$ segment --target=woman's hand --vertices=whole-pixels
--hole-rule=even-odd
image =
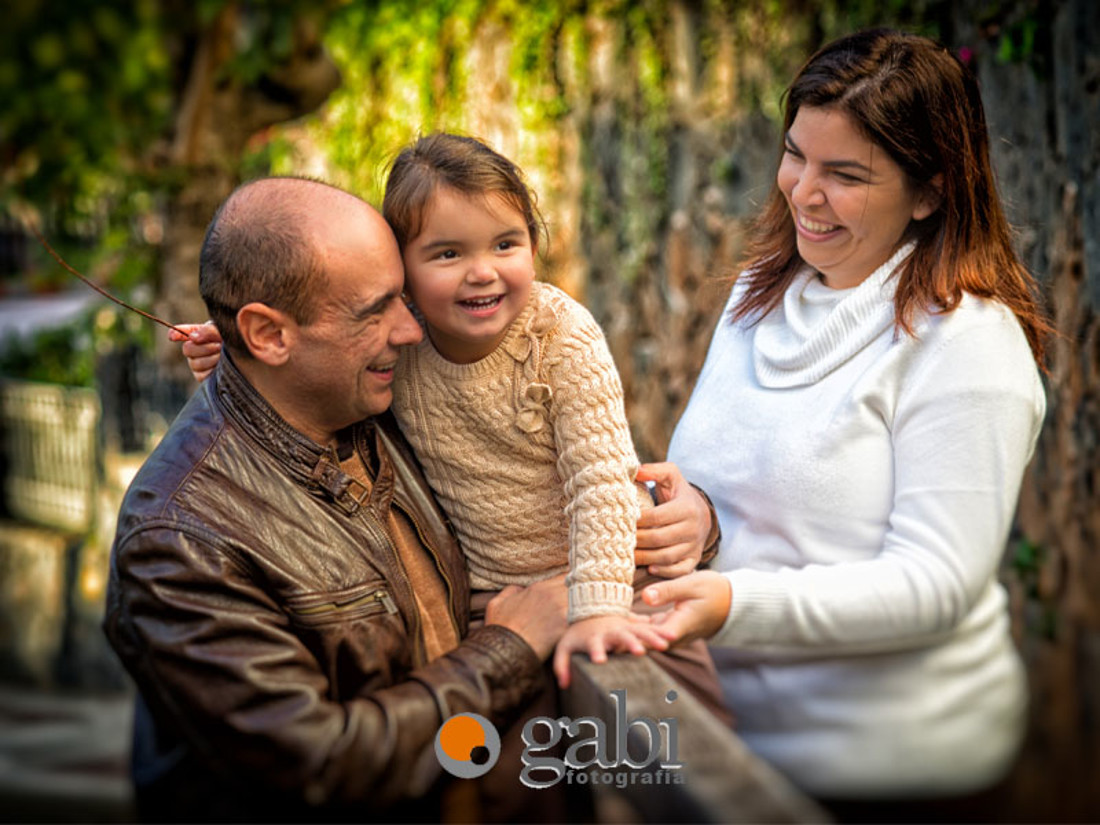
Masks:
[[[215,325],[209,321],[203,324],[180,324],[175,326],[188,332],[187,338],[175,330],[170,330],[168,336],[170,341],[183,342],[182,351],[188,362],[188,366],[196,380],[200,382],[210,375],[220,358],[222,345],[222,339]]]
[[[570,685],[570,657],[575,652],[587,652],[592,662],[599,664],[606,662],[608,653],[623,652],[640,656],[645,654],[648,649],[665,650],[669,645],[664,636],[656,631],[649,621],[649,617],[631,614],[596,616],[581,620],[570,625],[555,649],[553,667],[560,688],[565,689]]]
[[[731,582],[719,573],[703,570],[672,580],[647,586],[642,590],[642,600],[652,608],[673,604],[673,610],[652,615],[653,627],[672,644],[713,636],[723,626],[729,613],[732,597]]]
[[[635,478],[639,481],[655,481],[657,486],[658,507],[642,511],[637,524],[637,546],[635,561],[638,566],[646,566],[651,574],[667,578],[681,576],[694,570],[700,562],[711,527],[711,512],[701,494],[687,482],[673,463],[642,464]]]

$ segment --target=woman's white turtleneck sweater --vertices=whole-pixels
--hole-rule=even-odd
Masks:
[[[1019,323],[1004,306],[967,295],[954,312],[917,317],[914,337],[894,330],[893,271],[912,249],[907,246],[856,288],[833,291],[808,269],[795,278],[781,305],[755,325],[720,320],[694,393],[673,437],[668,457],[711,495],[724,537],[714,568],[724,572],[733,588],[729,618],[711,643],[726,695],[746,744],[810,792],[824,796],[876,796],[962,792],[993,781],[1010,765],[1022,735],[1026,702],[1025,676],[1010,637],[1005,594],[996,577],[1024,474],[1046,407],[1039,375]],[[735,285],[729,306],[742,294]]]

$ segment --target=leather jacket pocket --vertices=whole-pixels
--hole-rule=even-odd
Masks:
[[[341,591],[288,596],[285,603],[292,621],[299,626],[312,627],[329,624],[346,622],[380,613],[396,614],[398,610],[385,581],[380,580]]]

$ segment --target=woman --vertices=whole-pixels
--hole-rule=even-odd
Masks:
[[[712,496],[724,537],[714,569],[646,588],[650,604],[677,603],[664,627],[670,640],[707,635],[743,740],[843,819],[858,818],[841,800],[960,797],[986,788],[1007,772],[1022,738],[1026,701],[1025,674],[1010,637],[1005,594],[996,577],[1023,476],[1046,406],[1038,370],[1047,326],[1033,296],[1033,282],[1016,256],[994,184],[981,101],[974,77],[945,48],[921,37],[880,29],[848,36],[823,48],[808,61],[787,91],[783,150],[774,190],[757,224],[747,269],[736,282],[687,410],[674,433],[669,459]]]

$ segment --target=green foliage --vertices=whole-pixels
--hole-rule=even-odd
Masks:
[[[155,270],[155,245],[163,233],[155,209],[161,202],[156,175],[146,161],[146,155],[166,129],[173,113],[172,62],[165,40],[164,14],[157,0],[78,0],[69,3],[17,0],[9,8],[0,43],[0,149],[4,162],[0,209],[7,213],[19,204],[30,204],[49,240],[72,266],[124,297],[152,298],[151,284]],[[92,381],[95,345],[102,339],[89,318],[66,328],[45,331],[28,340],[0,342],[5,375],[85,386]],[[31,239],[26,271],[1,273],[14,291],[38,292],[76,285],[72,277]]]
[[[1025,538],[1021,538],[1015,546],[1011,561],[1011,568],[1017,577],[1028,585],[1028,596],[1037,596],[1037,585],[1039,573],[1043,561],[1044,551],[1042,547]]]
[[[1048,550],[1023,536],[1013,545],[1009,562],[1010,573],[1022,586],[1028,608],[1025,612],[1029,631],[1040,638],[1052,641],[1056,640],[1058,624],[1058,613],[1056,600],[1044,592],[1041,586],[1042,571],[1048,560]]]
[[[526,168],[545,203],[555,203],[556,188],[566,185],[561,177],[563,120],[575,125],[591,119],[598,68],[593,50],[613,35],[613,62],[623,67],[621,88],[600,91],[602,107],[612,106],[618,162],[613,193],[600,185],[593,145],[584,140],[578,148],[585,177],[580,182],[586,227],[611,233],[624,259],[616,274],[627,282],[653,261],[655,239],[662,235],[667,212],[677,119],[674,84],[689,81],[710,87],[732,81],[726,118],[731,123],[748,111],[761,111],[778,121],[783,87],[806,56],[824,38],[865,25],[895,22],[914,28],[937,0],[916,3],[810,0],[796,12],[783,2],[745,3],[738,0],[713,0],[680,6],[678,13],[693,18],[692,36],[699,39],[698,77],[676,78],[673,9],[668,0],[548,0],[537,5],[508,0],[381,0],[345,4],[330,22],[325,41],[342,69],[344,86],[332,96],[322,116],[303,127],[312,150],[308,158],[286,143],[287,151],[268,154],[274,173],[317,172],[379,204],[387,166],[397,151],[419,134],[441,129],[485,136]],[[714,76],[718,50],[731,42],[736,70],[728,80]],[[504,124],[512,143],[502,146],[498,124]],[[507,59],[507,77],[501,78],[499,60]]]
[[[224,20],[234,26],[233,55],[221,68],[220,82],[250,84],[291,54],[295,19],[302,14],[324,16],[326,4],[296,0],[255,0],[247,4],[211,0],[189,3],[166,0],[17,0],[6,9],[5,25],[0,31],[0,150],[3,161],[0,213],[36,215],[48,239],[69,263],[122,298],[143,307],[152,303],[167,204],[174,198],[187,171],[170,164],[169,140],[200,31]],[[133,316],[135,321],[45,333],[32,344],[43,349],[37,359],[27,342],[8,342],[5,369],[28,377],[84,383],[89,377],[82,337],[94,334],[97,344],[117,334],[129,340],[152,340],[143,330],[150,323]],[[0,273],[0,292],[35,292],[81,285],[31,240],[25,271]],[[285,139],[262,136],[239,163],[246,174],[264,174],[288,152]]]
[[[1048,57],[1054,15],[1048,4],[1031,0],[988,0],[981,6],[981,13],[976,22],[978,31],[991,49],[995,61],[1000,64],[1024,64],[1030,66],[1041,78],[1049,74]]]
[[[341,67],[344,82],[319,118],[255,136],[238,167],[243,178],[270,173],[319,173],[379,203],[386,166],[398,149],[420,133],[443,129],[477,134],[487,128],[471,114],[486,111],[519,132],[508,151],[530,172],[540,193],[552,203],[562,157],[559,136],[564,119],[591,117],[595,31],[615,31],[614,59],[627,68],[628,84],[612,91],[619,160],[617,202],[589,180],[595,160],[581,144],[587,225],[614,232],[626,258],[619,276],[629,280],[643,267],[667,215],[675,121],[672,8],[668,0],[548,0],[537,5],[510,0],[353,0],[340,4],[328,21],[326,43]],[[185,75],[188,47],[198,30],[234,13],[236,53],[222,69],[224,82],[251,84],[292,50],[294,18],[304,13],[329,14],[332,4],[285,0],[168,2],[164,0],[15,0],[0,38],[0,155],[4,160],[0,209],[23,200],[38,205],[54,245],[77,267],[123,293],[154,282],[164,205],[176,192],[178,171],[161,162]],[[694,18],[701,63],[694,81],[711,84],[721,38],[731,33],[737,64],[729,105],[739,111],[760,110],[777,119],[782,88],[812,44],[864,24],[915,21],[942,1],[870,3],[865,0],[808,0],[794,13],[786,3],[706,0],[679,7]],[[25,278],[33,287],[56,287],[71,278],[37,249]],[[508,60],[500,89],[485,89],[481,62],[501,59]],[[1028,37],[1012,35],[1013,48],[1028,49]]]
[[[0,30],[0,152],[4,165],[0,208],[9,209],[15,197],[42,206],[49,204],[64,231],[81,236],[95,235],[109,218],[106,212],[138,188],[160,185],[152,155],[170,130],[191,45],[187,40],[232,4],[227,0],[203,0],[195,5],[154,0],[15,0],[7,5],[5,24]],[[295,16],[320,4],[285,0],[255,0],[237,14],[236,51],[223,69],[224,76],[243,84],[255,82],[263,72],[291,54]]]
[[[997,47],[996,58],[999,63],[1031,63],[1036,57],[1036,42],[1040,27],[1040,21],[1033,17],[1025,17],[1004,28],[1000,35]]]
[[[41,331],[27,339],[10,338],[0,342],[0,374],[6,377],[39,382],[64,384],[71,386],[91,386],[94,375],[94,352],[91,321],[88,317],[75,324]]]
[[[42,330],[22,339],[12,335],[0,341],[0,374],[7,378],[75,386],[93,386],[98,357],[108,352],[133,343],[146,348],[152,347],[155,327],[140,317],[103,299],[71,323]]]
[[[63,229],[79,236],[93,233],[105,223],[104,204],[125,196],[126,178],[137,170],[136,160],[151,140],[162,132],[171,114],[171,62],[163,43],[161,15],[155,0],[78,0],[64,4],[30,0],[17,0],[6,9],[6,20],[0,40],[0,100],[0,151],[4,159],[4,185],[0,199],[0,207],[9,208],[15,196],[39,204],[54,204]]]
[[[350,3],[339,11],[329,24],[326,42],[341,67],[344,85],[330,98],[323,121],[311,125],[310,132],[323,149],[334,179],[376,203],[381,199],[381,171],[399,148],[419,133],[442,129],[461,130],[465,69],[457,58],[483,8],[481,0],[448,0],[431,4],[384,0],[376,3]],[[272,167],[274,172],[286,172],[296,161],[291,157]]]
[[[942,13],[948,10],[951,4],[942,0],[819,0],[821,44],[846,33],[869,27],[886,26],[901,28],[936,38],[940,35],[938,21]]]
[[[312,0],[251,0],[247,4],[230,0],[203,0],[198,7],[198,20],[187,20],[190,28],[211,25],[220,13],[227,10],[233,14],[235,50],[228,62],[220,68],[222,78],[244,85],[255,85],[269,69],[291,58],[294,48],[294,30],[298,19],[304,15],[312,16],[320,22],[328,13],[331,3]]]

